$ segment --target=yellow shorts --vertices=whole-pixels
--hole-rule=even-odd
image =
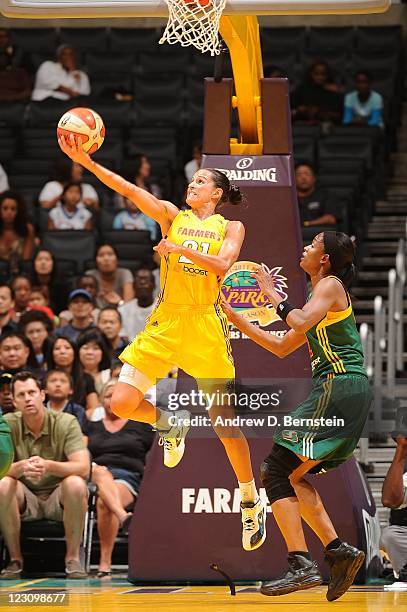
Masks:
[[[119,358],[144,374],[146,378],[141,391],[146,392],[148,383],[155,384],[157,380],[165,377],[172,367],[177,366],[197,380],[234,380],[235,370],[229,336],[229,331],[227,319],[220,306],[183,306],[160,304],[150,317],[146,327],[121,354]],[[123,376],[119,379],[127,382]]]

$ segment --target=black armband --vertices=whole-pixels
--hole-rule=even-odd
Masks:
[[[287,300],[284,301],[279,303],[276,309],[276,311],[280,318],[285,322],[288,315],[291,311],[295,309]]]

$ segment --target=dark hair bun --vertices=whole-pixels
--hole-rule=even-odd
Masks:
[[[228,200],[231,204],[236,205],[240,204],[243,200],[243,195],[240,190],[240,187],[232,184],[231,183],[228,196]]]

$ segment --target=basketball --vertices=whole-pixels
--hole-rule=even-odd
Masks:
[[[68,111],[63,115],[59,121],[57,129],[57,136],[63,135],[68,136],[72,134],[76,137],[80,137],[82,141],[82,147],[85,152],[89,154],[95,153],[103,144],[105,135],[105,127],[102,119],[99,114],[88,108],[77,107]]]

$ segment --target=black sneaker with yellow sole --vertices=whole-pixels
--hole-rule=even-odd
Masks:
[[[263,595],[272,596],[282,595],[297,591],[311,588],[322,584],[323,580],[316,563],[299,554],[293,553],[288,553],[288,561],[289,569],[285,574],[278,578],[269,581],[263,582],[260,590]]]

